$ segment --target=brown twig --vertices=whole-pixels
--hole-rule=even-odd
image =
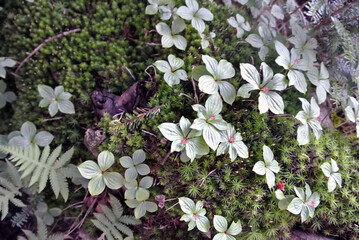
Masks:
[[[144,70],[147,75],[149,76],[151,81],[153,81],[153,79],[151,75],[151,74],[148,73],[147,70],[152,67],[154,69],[155,75],[156,76],[157,75],[156,68],[152,65],[149,66]]]
[[[160,46],[163,44],[159,43],[155,43],[147,42],[143,42],[143,44],[151,46]]]
[[[55,117],[53,118],[45,119],[41,122],[54,121],[59,120],[63,118],[64,117]]]
[[[193,85],[194,95],[194,100],[195,104],[198,104],[199,102],[198,95],[197,94],[196,87],[193,77],[191,77],[192,85]]]
[[[15,75],[19,71],[26,61],[27,61],[33,56],[47,43],[55,39],[57,39],[67,35],[81,31],[81,29],[72,29],[74,30],[67,31],[54,36],[49,38],[45,40],[32,51],[19,65],[15,71]]]
[[[161,163],[162,167],[163,166],[171,154],[173,152],[169,151],[164,157]]]

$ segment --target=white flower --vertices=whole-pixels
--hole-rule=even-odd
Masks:
[[[204,75],[199,78],[199,89],[203,92],[210,94],[217,94],[219,89],[220,94],[223,98],[223,100],[229,104],[231,104],[235,101],[236,93],[234,86],[230,83],[222,80],[231,78],[235,76],[235,71],[231,63],[225,60],[220,60],[220,62],[211,57],[207,55],[203,55],[202,58],[206,66],[207,71],[212,75]]]
[[[322,128],[320,122],[320,109],[315,99],[312,96],[310,105],[307,100],[303,98],[299,98],[299,99],[302,103],[302,105],[303,111],[301,111],[297,114],[295,118],[300,121],[302,125],[298,127],[297,134],[297,139],[299,143],[299,145],[304,145],[310,142],[310,128],[312,129],[314,133],[317,140],[319,139],[322,133]]]
[[[320,69],[320,73],[316,67],[311,67],[307,73],[307,75],[312,84],[316,86],[316,92],[318,99],[319,104],[323,103],[326,99],[327,93],[330,93],[330,87],[329,74],[323,62],[322,61]]]
[[[307,89],[307,84],[306,79],[304,75],[301,71],[304,71],[308,70],[307,63],[302,59],[300,59],[300,56],[298,52],[293,49],[292,49],[290,53],[289,51],[281,42],[277,41],[275,41],[275,46],[276,50],[279,55],[275,61],[276,63],[284,68],[289,71],[288,72],[289,86],[295,85],[294,86],[298,91],[302,93],[306,93]]]
[[[180,68],[184,65],[184,61],[182,59],[178,58],[177,58],[173,55],[169,55],[168,58],[168,62],[163,60],[159,60],[154,63],[154,64],[161,72],[165,73],[164,76],[165,81],[167,82],[170,87],[174,84],[179,84],[181,79],[182,80],[188,80],[187,74],[185,70],[181,69]]]
[[[181,17],[186,20],[191,20],[191,23],[194,28],[200,33],[202,33],[205,29],[205,25],[204,21],[212,21],[213,19],[213,15],[208,9],[204,8],[199,8],[199,6],[196,0],[186,0],[186,5],[188,6],[182,6],[178,9],[177,14]]]
[[[178,49],[182,50],[185,50],[187,43],[186,39],[182,36],[178,35],[177,34],[181,32],[186,28],[186,24],[185,23],[182,19],[178,18],[172,22],[171,28],[165,23],[162,22],[156,25],[156,29],[158,33],[162,35],[161,42],[163,47],[165,48],[169,48],[173,46],[174,44]]]
[[[260,75],[256,68],[252,65],[247,63],[241,63],[240,66],[241,74],[242,78],[248,82],[239,88],[238,95],[247,99],[250,95],[250,91],[256,90],[260,90],[259,97],[259,108],[260,114],[267,112],[269,110],[276,114],[284,114],[284,105],[283,100],[279,94],[274,91],[281,91],[285,89],[287,85],[284,81],[285,75],[278,73],[273,76],[273,70],[264,62],[260,65],[263,70],[263,79],[262,84],[260,80]]]
[[[202,33],[200,33],[201,39],[201,43],[202,49],[207,49],[205,48],[209,47],[210,41],[209,43],[209,39],[213,40],[211,39],[215,38],[216,34],[214,32],[210,32],[210,35],[209,36]]]
[[[245,19],[240,14],[236,14],[236,17],[231,17],[228,19],[227,20],[230,25],[235,28],[236,28],[237,32],[236,36],[239,38],[243,37],[244,31],[250,31],[251,29],[251,28],[248,22],[245,22]]]

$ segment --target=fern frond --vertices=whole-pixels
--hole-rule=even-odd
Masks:
[[[110,194],[110,200],[112,211],[108,206],[100,205],[100,206],[104,214],[95,213],[94,215],[96,219],[91,220],[96,227],[104,233],[107,239],[123,239],[121,232],[131,237],[133,236],[132,230],[125,225],[136,225],[142,222],[132,216],[123,216],[123,208],[119,200],[114,197],[114,196]]]
[[[4,178],[0,176],[0,201],[1,221],[5,218],[8,213],[9,207],[9,202],[11,202],[15,205],[19,207],[23,207],[27,206],[19,199],[15,197],[17,196],[21,196],[22,195],[20,191],[18,190],[22,187],[21,186],[17,186],[12,183]]]
[[[31,208],[29,206],[22,208],[22,210],[21,211],[16,213],[11,219],[12,225],[12,227],[16,226],[20,228],[22,228],[23,224],[27,222],[30,214]]]
[[[36,146],[26,148],[22,148],[11,146],[6,146],[0,145],[0,151],[2,152],[11,154],[10,161],[14,162],[18,166],[21,173],[21,179],[31,176],[28,188],[37,182],[39,186],[38,190],[39,194],[46,186],[48,181],[50,180],[51,186],[56,198],[61,194],[65,201],[67,200],[69,192],[66,177],[62,173],[61,169],[65,168],[73,153],[73,148],[69,150],[60,156],[62,147],[58,146],[50,155],[50,149],[48,144],[41,153],[40,149]]]
[[[359,49],[359,45],[355,37],[351,35],[349,31],[345,29],[344,25],[336,18],[332,17],[333,22],[336,29],[338,33],[341,38],[344,49],[345,57],[352,65],[358,61],[357,56]]]
[[[37,235],[35,235],[32,231],[28,230],[22,230],[24,233],[26,237],[26,238],[20,236],[18,239],[19,240],[27,239],[28,240],[61,240],[66,239],[63,234],[54,234],[50,236],[48,236],[48,233],[47,228],[42,219],[38,218],[37,219]]]

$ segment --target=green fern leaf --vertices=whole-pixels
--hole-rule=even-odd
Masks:
[[[132,216],[123,216],[123,208],[119,200],[110,194],[110,200],[112,211],[108,206],[100,205],[100,206],[104,214],[94,213],[96,219],[92,219],[93,224],[104,233],[107,239],[123,239],[121,232],[125,234],[130,237],[133,237],[133,231],[125,224],[132,225],[136,225],[141,223],[141,221],[136,219]]]
[[[11,146],[6,146],[0,145],[0,151],[2,152],[11,154],[10,161],[14,162],[19,168],[19,172],[21,172],[21,179],[31,176],[28,188],[37,182],[39,186],[38,191],[39,193],[44,190],[49,180],[53,191],[57,199],[60,192],[65,201],[67,200],[69,193],[67,179],[62,173],[61,169],[66,168],[65,164],[67,164],[71,157],[74,151],[72,148],[60,156],[62,147],[58,146],[50,155],[50,147],[46,145],[42,153],[37,145],[26,148],[22,148]]]

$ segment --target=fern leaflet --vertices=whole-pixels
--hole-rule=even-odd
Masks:
[[[104,214],[94,213],[96,219],[91,220],[95,226],[103,232],[108,240],[118,239],[122,240],[123,238],[121,232],[129,236],[129,237],[133,237],[133,233],[131,229],[127,225],[137,225],[141,223],[141,221],[137,219],[133,216],[123,215],[123,208],[119,200],[114,197],[114,196],[110,194],[110,201],[112,210],[104,205],[100,205],[101,208]]]
[[[22,148],[11,146],[6,146],[0,145],[0,151],[6,153],[11,153],[10,161],[14,162],[16,166],[19,166],[19,172],[21,172],[21,179],[31,176],[28,186],[29,187],[36,183],[39,185],[38,192],[40,193],[46,186],[48,181],[50,181],[52,189],[57,199],[60,192],[65,201],[67,200],[69,193],[68,185],[66,177],[63,173],[63,169],[66,169],[66,165],[72,156],[75,149],[72,148],[60,156],[62,146],[58,146],[50,155],[50,147],[47,145],[41,153],[39,147],[35,145],[34,147]]]
[[[23,207],[27,206],[19,199],[15,197],[17,196],[21,196],[22,195],[20,191],[19,190],[22,186],[21,187],[21,182],[17,181],[19,179],[20,179],[19,173],[13,172],[14,168],[16,172],[16,170],[13,165],[9,162],[7,161],[3,171],[0,175],[0,203],[1,221],[5,218],[8,213],[9,207],[9,201],[15,205],[19,207]],[[7,175],[10,175],[11,173],[12,177],[7,177]],[[17,179],[12,181],[11,182],[12,178]]]

